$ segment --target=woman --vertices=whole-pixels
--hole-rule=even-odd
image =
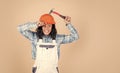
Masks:
[[[58,70],[58,61],[60,54],[60,45],[63,44],[70,43],[78,39],[79,37],[77,32],[73,26],[72,26],[71,22],[71,18],[67,16],[66,17],[64,21],[65,21],[66,25],[70,31],[70,35],[63,35],[57,34],[57,29],[56,31],[55,25],[56,25],[53,17],[49,14],[45,14],[41,16],[38,22],[29,22],[18,26],[18,29],[21,34],[31,41],[32,45],[32,59],[36,60],[35,61],[34,65],[33,66],[33,73],[59,73]],[[36,31],[33,31],[30,29],[35,28],[36,28]]]

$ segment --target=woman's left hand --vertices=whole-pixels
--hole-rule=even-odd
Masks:
[[[65,20],[64,20],[66,24],[70,24],[71,22],[71,17],[67,16],[66,16]]]

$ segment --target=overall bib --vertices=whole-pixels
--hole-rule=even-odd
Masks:
[[[40,40],[39,38],[39,41],[37,43],[36,49],[37,48],[36,58],[35,62],[34,67],[36,67],[36,69],[34,69],[33,73],[59,73],[58,70],[58,56],[57,51],[58,53],[57,48],[57,44],[55,40],[52,40],[52,43],[43,43],[41,38]]]

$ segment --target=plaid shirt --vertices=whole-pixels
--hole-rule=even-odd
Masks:
[[[34,59],[35,61],[36,57],[36,50],[37,52],[36,47],[38,39],[37,34],[36,36],[36,32],[31,31],[30,29],[39,27],[37,26],[37,22],[29,22],[18,26],[18,29],[21,34],[31,41],[32,47],[32,59]],[[68,24],[66,25],[70,31],[70,35],[66,35],[58,34],[57,33],[56,38],[58,53],[58,58],[60,55],[60,45],[63,44],[70,43],[78,39],[79,37],[79,36],[76,30],[75,29],[71,24]],[[43,37],[43,42],[52,42],[52,39],[49,37]]]

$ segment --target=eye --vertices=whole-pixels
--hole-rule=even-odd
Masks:
[[[43,29],[47,26],[43,25],[42,28]]]
[[[47,26],[51,27],[53,25],[50,24]]]

